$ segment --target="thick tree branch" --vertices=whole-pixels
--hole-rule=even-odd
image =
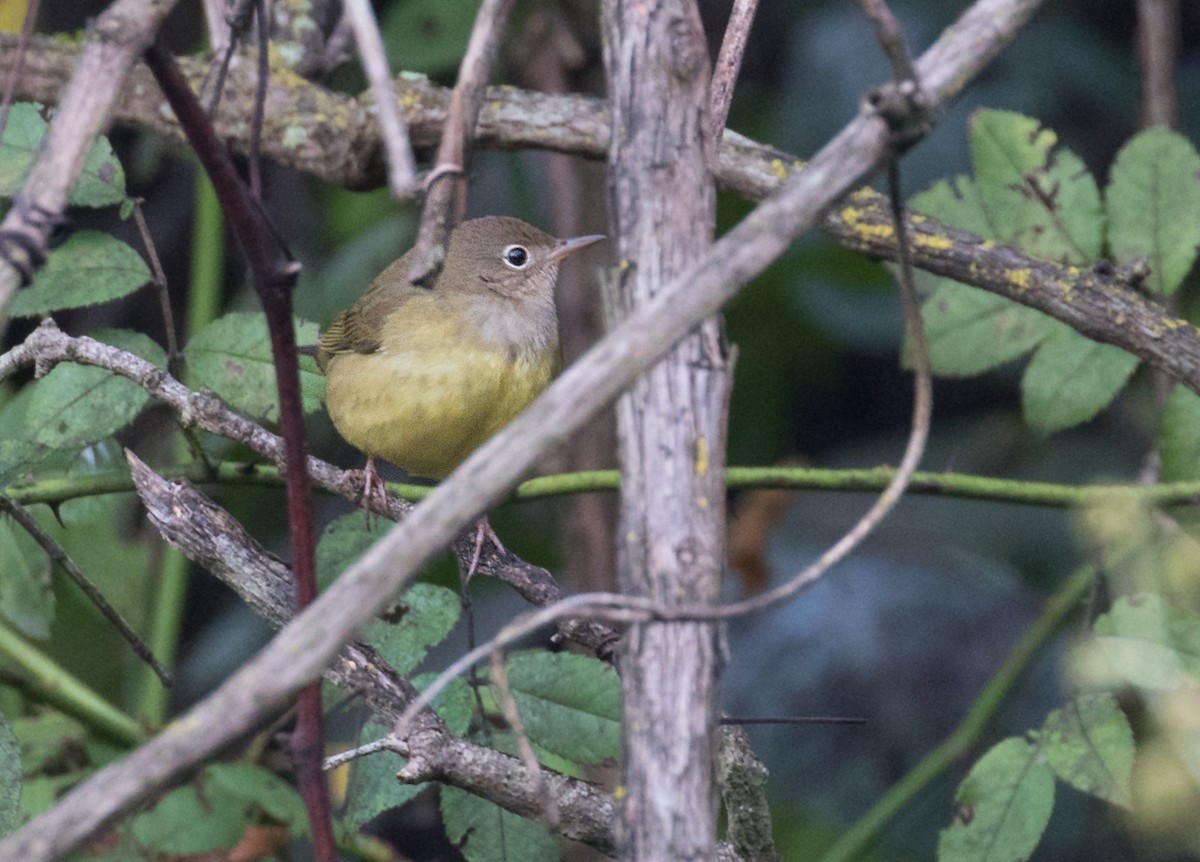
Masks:
[[[1200,330],[1136,292],[1136,279],[1103,270],[1091,271],[1045,262],[945,225],[927,216],[910,217],[914,266],[1005,297],[1053,316],[1091,338],[1119,346],[1200,393]],[[264,153],[282,164],[351,187],[375,186],[384,180],[377,129],[369,112],[370,97],[343,98],[276,70],[268,93]],[[602,101],[576,96],[557,96],[506,88],[489,88],[477,130],[476,145],[509,148],[537,148],[602,159],[608,147],[608,119]],[[804,165],[797,157],[726,130],[716,173],[719,185],[753,199],[774,193]],[[822,227],[845,246],[894,262],[898,255],[885,198],[871,189],[862,189],[825,217]],[[34,39],[17,95],[55,104],[80,53],[73,46]],[[415,146],[436,147],[450,92],[408,75],[396,81],[397,96],[405,108]],[[114,116],[178,138],[178,128],[161,113],[161,102],[144,67],[133,70]],[[217,126],[220,136],[245,146],[249,130],[237,111],[250,104],[254,80],[236,63]],[[0,36],[0,67],[14,62],[18,40]],[[194,83],[203,77],[203,64],[186,58],[180,62]]]
[[[186,482],[171,482],[157,475],[131,453],[126,452],[132,475],[148,516],[165,539],[234,590],[254,612],[278,630],[295,615],[295,599],[289,567],[255,541],[233,517]],[[409,760],[399,776],[404,782],[440,781],[486,798],[517,814],[539,820],[541,800],[520,760],[454,736],[436,714],[427,709],[418,714],[404,738],[396,741],[396,750]],[[369,645],[352,640],[323,673],[327,679],[349,693],[363,698],[381,724],[394,727],[401,713],[418,694],[407,679],[395,673]],[[561,834],[607,853],[611,848],[611,796],[587,782],[542,770],[559,807]]]
[[[104,368],[135,382],[153,398],[173,409],[184,429],[202,429],[240,443],[278,465],[284,462],[282,439],[257,424],[233,412],[213,396],[192,391],[158,367],[140,357],[86,337],[78,338],[65,334],[48,320],[19,346],[0,357],[0,381],[22,367],[33,365],[47,369],[59,362],[72,362]],[[487,542],[478,562],[478,572],[504,581],[533,604],[544,605],[559,600],[563,592],[549,571],[526,562],[508,550],[501,551]],[[307,466],[311,480],[328,491],[358,502],[363,488],[356,477],[359,471],[345,471],[310,455]],[[561,635],[594,651],[601,658],[609,661],[618,636],[608,627],[585,620],[565,620],[559,628]],[[377,512],[395,522],[408,515],[414,504],[388,493],[385,507]],[[456,542],[454,550],[465,565],[475,553],[473,530],[470,535]],[[23,503],[33,502],[18,496]]]
[[[887,155],[891,137],[884,121],[866,112],[854,120],[774,196],[760,206],[572,366],[519,418],[481,447],[400,524],[393,528],[255,657],[212,694],[140,749],[103,769],[0,844],[0,857],[43,862],[74,848],[122,812],[262,722],[303,685],[316,679],[361,623],[383,609],[425,561],[451,541],[463,526],[500,500],[538,457],[591,417],[704,318],[709,316],[784,250],[793,238],[814,226],[823,211],[875,170]],[[918,72],[936,110],[1011,38],[1037,5],[1033,0],[978,0],[918,62]]]

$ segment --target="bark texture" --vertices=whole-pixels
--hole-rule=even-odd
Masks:
[[[615,297],[617,318],[643,305],[708,249],[712,241],[715,197],[708,156],[707,113],[711,67],[701,23],[693,0],[662,0],[656,3],[610,0],[604,4],[605,57],[612,114],[608,210],[619,253]],[[730,380],[718,321],[705,320],[658,365],[645,374],[618,403],[619,449],[623,474],[619,569],[622,590],[666,606],[716,602],[724,560],[724,410]],[[621,858],[633,860],[684,860],[716,858],[714,777],[715,731],[714,697],[720,662],[714,625],[676,622],[635,625],[629,630],[621,659],[624,700],[624,762],[618,842]]]

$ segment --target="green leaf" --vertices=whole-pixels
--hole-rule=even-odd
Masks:
[[[1063,263],[1087,263],[1099,258],[1102,246],[1104,217],[1098,186],[1080,159],[1067,148],[1056,148],[1057,135],[1029,117],[1009,112],[985,110],[976,112],[969,121],[972,155],[982,205],[995,232],[992,238],[1042,258]]]
[[[999,296],[946,280],[941,284],[922,306],[932,366],[935,373],[947,376],[973,376],[1019,358],[1051,335],[1057,322],[1051,318]]]
[[[1076,649],[1072,657],[1072,667],[1077,679],[1084,685],[1113,687],[1126,684],[1149,690],[1168,690],[1184,685],[1196,685],[1200,679],[1200,615],[1184,609],[1170,606],[1159,596],[1151,593],[1119,598],[1109,612],[1100,616],[1093,626],[1093,637]]]
[[[61,362],[42,379],[25,387],[0,410],[0,439],[18,440],[49,450],[59,449],[75,452],[112,435],[133,421],[150,400],[138,384],[100,368]],[[165,355],[160,347],[145,335],[127,331],[93,332],[95,338],[136,354],[160,366],[165,364]]]
[[[442,786],[441,791],[440,806],[448,838],[458,847],[468,862],[501,862],[518,859],[528,862],[552,861],[559,858],[558,840],[542,825],[506,811],[490,802],[450,786]]]
[[[151,809],[137,816],[131,826],[133,836],[147,849],[164,854],[195,854],[233,847],[242,837],[246,824],[241,801],[223,792],[199,794],[196,785],[188,785],[174,790],[163,798]],[[196,782],[202,786],[206,784],[203,775]]]
[[[55,610],[55,597],[47,570],[45,553],[29,535],[9,518],[0,518],[0,612],[18,631],[31,638],[48,639]]]
[[[1044,721],[1038,740],[1050,767],[1059,778],[1079,790],[1127,808],[1132,808],[1131,776],[1135,749],[1132,731],[1126,718],[1112,694],[1103,692],[1078,696],[1063,708],[1052,711]]]
[[[1122,148],[1113,164],[1106,194],[1109,246],[1114,257],[1124,264],[1143,257],[1149,261],[1151,272],[1146,284],[1156,293],[1169,294],[1176,290],[1195,262],[1200,241],[1200,155],[1185,137],[1164,127],[1156,126],[1139,133]]]
[[[83,725],[75,719],[54,710],[43,710],[33,715],[14,719],[12,728],[21,744],[21,756],[26,772],[30,774],[43,772],[59,774],[72,771],[72,767],[83,767],[78,755],[87,738]]]
[[[193,336],[185,349],[185,355],[190,369],[199,383],[209,388],[236,409],[259,421],[278,422],[279,414],[275,372],[266,320],[262,313],[231,313],[215,320]],[[319,409],[324,389],[324,380],[312,357],[300,356],[300,377],[302,405],[306,413]],[[296,321],[296,342],[301,345],[317,343],[316,324]]]
[[[273,773],[259,767],[244,763],[213,764],[205,772],[210,783],[206,788],[206,793],[221,792],[241,801],[247,816],[260,812],[275,821],[289,826],[297,834],[308,834],[308,816],[302,799],[293,787]]]
[[[61,309],[96,305],[129,295],[151,281],[150,271],[140,255],[129,246],[104,232],[82,231],[71,236],[65,243],[50,254],[46,266],[35,276],[32,286],[15,293],[5,310],[12,317],[37,316]]]
[[[933,372],[946,376],[974,376],[1019,358],[1051,334],[1055,325],[1051,318],[1005,298],[944,278],[917,271],[918,290],[927,298],[922,307]],[[983,205],[977,185],[968,178],[960,176],[950,181],[940,181],[911,200],[910,206],[915,210],[933,216],[950,225],[990,238],[995,234]]]
[[[509,687],[530,740],[550,752],[579,763],[593,763],[618,757],[620,752],[621,701],[619,680],[610,666],[590,656],[531,650],[512,654],[506,666]]]
[[[333,583],[340,574],[382,536],[382,531],[368,529],[363,512],[355,511],[339,517],[326,526],[319,540],[316,551],[317,578],[319,587],[324,589]]]
[[[1162,467],[1162,480],[1170,482],[1200,479],[1200,396],[1178,383],[1173,389],[1161,415],[1159,443]]]
[[[388,611],[383,619],[373,619],[362,628],[362,637],[367,643],[376,648],[384,659],[400,674],[407,674],[423,660],[429,649],[442,641],[454,627],[460,615],[460,599],[452,590],[434,584],[418,583],[410,587]]]
[[[22,768],[19,742],[2,713],[0,713],[0,836],[9,835],[20,822],[20,807]]]
[[[349,765],[350,773],[345,804],[341,819],[349,829],[358,829],[383,812],[407,803],[429,785],[424,783],[416,785],[400,784],[395,775],[406,761],[394,752],[384,751],[356,759]],[[474,695],[466,681],[460,678],[451,682],[434,701],[434,709],[446,724],[451,733],[461,735],[466,732],[475,708]],[[380,739],[390,732],[390,728],[369,721],[364,727],[358,744],[362,745]],[[422,690],[437,675],[424,674],[413,679],[413,685]]]
[[[404,766],[405,760],[394,752],[385,750],[361,757],[351,762],[345,806],[341,815],[342,823],[349,829],[358,830],[381,813],[409,802],[426,788],[427,784],[410,785],[400,784],[395,775]],[[391,732],[391,728],[369,721],[364,727],[358,744],[363,745],[381,739]]]
[[[969,177],[958,175],[949,180],[939,180],[928,189],[913,196],[908,204],[912,210],[932,216],[952,226],[972,232],[984,238],[991,238],[996,231],[990,222],[977,186]]]
[[[32,103],[16,103],[11,106],[3,138],[0,142],[0,197],[12,198],[20,189],[40,148],[48,127],[42,116],[40,106]],[[99,137],[89,152],[82,172],[69,193],[68,203],[76,206],[99,207],[120,203],[126,199],[124,173],[106,138]]]
[[[1022,382],[1023,407],[1028,422],[1038,431],[1045,434],[1075,426],[1092,418],[1116,397],[1140,362],[1135,356],[1113,346],[1091,341],[1065,325],[1055,322],[1055,333],[1041,343],[1026,369]]]
[[[1037,747],[1020,738],[1012,737],[997,744],[976,763],[959,787],[956,797],[959,806],[954,823],[940,833],[938,848],[938,862],[1020,862],[1027,859],[1036,846],[1049,820],[1054,801],[1054,775],[1045,764]]]
[[[133,836],[147,848],[165,854],[197,854],[234,846],[241,840],[247,825],[265,815],[293,826],[302,826],[307,822],[303,806],[295,792],[278,778],[256,767],[238,764],[217,764],[205,768],[193,783],[170,792],[152,808],[136,817],[132,824]]]

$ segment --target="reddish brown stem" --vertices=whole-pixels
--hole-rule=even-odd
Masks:
[[[292,293],[299,267],[287,259],[263,210],[250,196],[203,109],[171,55],[157,43],[146,51],[146,60],[213,185],[225,215],[249,263],[253,282],[267,320],[275,365],[285,457],[288,518],[293,551],[292,567],[299,608],[305,607],[316,598],[314,538],[310,495],[306,468],[307,460],[292,312]],[[315,858],[320,862],[335,862],[337,855],[332,829],[328,788],[321,767],[323,733],[319,683],[304,688],[299,695],[297,721],[292,740],[293,763],[311,823]]]

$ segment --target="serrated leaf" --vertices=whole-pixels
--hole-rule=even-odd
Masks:
[[[956,797],[959,808],[954,823],[939,834],[938,862],[1020,862],[1027,859],[1038,843],[1048,822],[1054,803],[1054,777],[1037,748],[1021,738],[1013,737],[998,743],[977,762],[960,785]]]
[[[946,376],[974,376],[1019,358],[1053,332],[1054,322],[1045,315],[1007,299],[951,280],[919,271],[916,275],[919,292],[926,298],[922,307],[933,372]],[[978,188],[968,177],[959,176],[950,181],[940,181],[911,199],[910,206],[915,210],[933,216],[950,225],[990,238],[995,232],[984,209]]]
[[[260,421],[278,422],[279,414],[275,372],[266,320],[262,313],[231,313],[217,319],[194,335],[186,346],[185,353],[189,368],[199,383],[211,389],[234,408]],[[324,380],[311,356],[300,356],[300,377],[302,405],[306,413],[319,409],[324,390]],[[297,345],[316,344],[318,332],[316,324],[296,321]]]
[[[972,232],[984,238],[990,238],[996,233],[989,219],[977,186],[968,176],[958,175],[949,180],[939,180],[929,188],[912,197],[909,203],[911,210],[932,216],[952,226]]]
[[[532,650],[514,653],[506,664],[508,684],[527,734],[532,742],[557,755],[579,763],[593,763],[619,756],[621,707],[619,680],[609,665],[589,656]]]
[[[452,590],[434,584],[418,583],[408,589],[387,613],[388,620],[373,619],[362,628],[362,639],[377,650],[390,666],[402,675],[408,673],[420,663],[431,648],[442,641],[454,627],[460,614],[460,599]]]
[[[488,801],[450,786],[442,786],[440,806],[448,838],[462,853],[469,862],[500,862],[517,859],[527,862],[553,861],[559,858],[558,840],[542,825],[506,811]]]
[[[395,776],[405,761],[398,754],[385,751],[359,758],[351,762],[345,805],[340,818],[348,828],[358,829],[383,812],[407,803],[426,788],[428,784],[409,785],[400,783]],[[459,678],[452,681],[435,700],[433,706],[451,733],[461,735],[466,732],[475,709],[474,695],[466,681]],[[364,727],[357,744],[361,745],[378,740],[390,732],[390,728],[369,721]],[[420,690],[430,683],[436,674],[423,674],[413,679],[413,684]]]
[[[984,210],[996,234],[991,238],[1019,248],[1035,256],[1062,263],[1086,263],[1098,258],[1102,247],[1104,216],[1098,186],[1080,159],[1066,147],[1057,147],[1057,135],[1034,119],[1012,112],[984,110],[976,112],[970,120],[970,139],[976,181]]]
[[[37,273],[31,286],[16,292],[4,310],[12,317],[39,316],[55,310],[96,305],[129,295],[151,281],[150,271],[141,256],[128,245],[105,233],[90,231],[82,231],[71,236],[65,243],[50,254],[46,266]]]
[[[20,189],[40,148],[48,127],[42,116],[39,106],[31,103],[16,103],[11,106],[3,138],[0,142],[0,197],[13,197]],[[99,207],[120,203],[126,199],[124,173],[106,138],[100,136],[89,152],[82,172],[69,193],[68,203],[76,206]]]
[[[1167,690],[1184,684],[1195,685],[1200,678],[1200,616],[1185,609],[1170,606],[1159,596],[1151,593],[1118,598],[1109,612],[1100,616],[1093,626],[1093,637],[1076,649],[1071,663],[1076,676],[1083,684],[1112,686],[1127,684],[1150,690]]]
[[[0,410],[0,439],[16,439],[49,450],[64,450],[75,452],[112,435],[133,421],[150,400],[138,384],[100,368],[60,362],[46,377],[25,387]],[[145,335],[127,331],[93,332],[95,338],[134,353],[158,365],[165,364],[165,355],[160,347]]]
[[[19,743],[3,714],[0,714],[0,836],[5,836],[14,830],[20,821],[20,806],[22,771],[22,761]]]
[[[1092,341],[1066,326],[1054,321],[1056,332],[1040,344],[1025,371],[1022,381],[1022,399],[1026,418],[1035,429],[1045,434],[1075,426],[1092,418],[1116,397],[1138,365],[1137,357],[1113,346]]]
[[[1103,692],[1078,696],[1064,707],[1051,712],[1044,721],[1038,739],[1050,767],[1058,777],[1078,790],[1127,808],[1132,807],[1131,779],[1135,748],[1132,731],[1126,718],[1111,693]]]
[[[9,518],[0,518],[0,614],[19,631],[28,637],[38,639],[48,639],[55,610],[55,596],[48,575],[46,554],[29,535]]]
[[[1200,239],[1200,155],[1185,137],[1165,127],[1157,126],[1138,133],[1122,148],[1112,166],[1110,182],[1106,190],[1109,247],[1117,261],[1130,262],[1143,257],[1149,261],[1151,270],[1147,285],[1155,293],[1170,294],[1176,290],[1194,264]]]
[[[1056,324],[1051,318],[999,296],[942,279],[941,284],[922,306],[932,367],[935,373],[946,376],[973,376],[1019,358],[1051,335]]]
[[[1162,411],[1159,434],[1159,448],[1161,455],[1162,481],[1168,482],[1200,479],[1200,396],[1180,384],[1176,384]]]

